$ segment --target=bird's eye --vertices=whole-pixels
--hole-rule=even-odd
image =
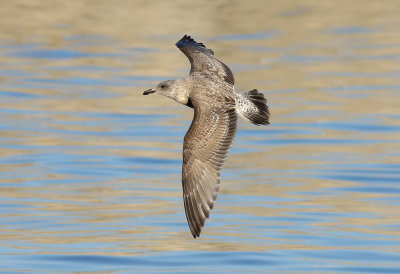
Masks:
[[[164,84],[160,85],[161,90],[162,89],[165,89],[167,87],[165,86],[167,85]]]

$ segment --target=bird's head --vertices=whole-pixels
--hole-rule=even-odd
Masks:
[[[155,93],[157,93],[173,99],[182,104],[187,104],[188,100],[188,96],[186,87],[183,81],[181,80],[168,80],[160,82],[156,87],[147,90],[143,92],[143,95],[147,95]]]
[[[161,81],[156,87],[144,91],[143,95],[148,95],[153,93],[157,93],[168,97],[173,98],[173,96],[176,92],[175,93],[174,82],[176,81],[172,80]]]

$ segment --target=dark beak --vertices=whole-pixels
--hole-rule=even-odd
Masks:
[[[149,89],[145,91],[144,90],[143,95],[148,95],[153,93],[156,92],[156,91],[152,89]]]

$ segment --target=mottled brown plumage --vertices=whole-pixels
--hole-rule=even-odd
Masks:
[[[191,68],[189,76],[183,79],[163,81],[154,88],[147,90],[142,94],[159,93],[173,99],[182,104],[194,108],[194,117],[191,125],[184,138],[183,153],[182,180],[184,204],[187,219],[192,234],[195,238],[199,236],[204,225],[216,200],[220,184],[220,172],[224,161],[227,155],[235,134],[238,114],[256,125],[269,125],[269,113],[264,96],[256,90],[240,93],[234,93],[234,78],[230,69],[223,63],[214,57],[214,52],[206,48],[203,43],[198,43],[189,36],[185,36],[175,44],[188,58],[191,64]]]

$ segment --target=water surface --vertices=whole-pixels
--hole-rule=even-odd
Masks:
[[[181,0],[172,5],[150,1],[89,2],[16,1],[4,4],[0,13],[0,192],[0,272],[62,273],[77,272],[110,273],[145,272],[238,272],[307,273],[311,272],[378,273],[400,273],[400,18],[400,7],[396,1],[362,1],[322,3],[318,1],[260,1],[247,4],[240,2],[199,1],[192,7]],[[182,77],[188,73],[189,63],[173,44],[186,33],[205,43],[234,71],[238,92],[255,88],[265,93],[271,112],[271,126],[257,127],[240,120],[236,138],[223,170],[222,184],[216,205],[199,239],[193,239],[187,225],[183,207],[180,177],[182,141],[192,119],[192,110],[160,96],[142,96],[142,92],[162,80]]]

